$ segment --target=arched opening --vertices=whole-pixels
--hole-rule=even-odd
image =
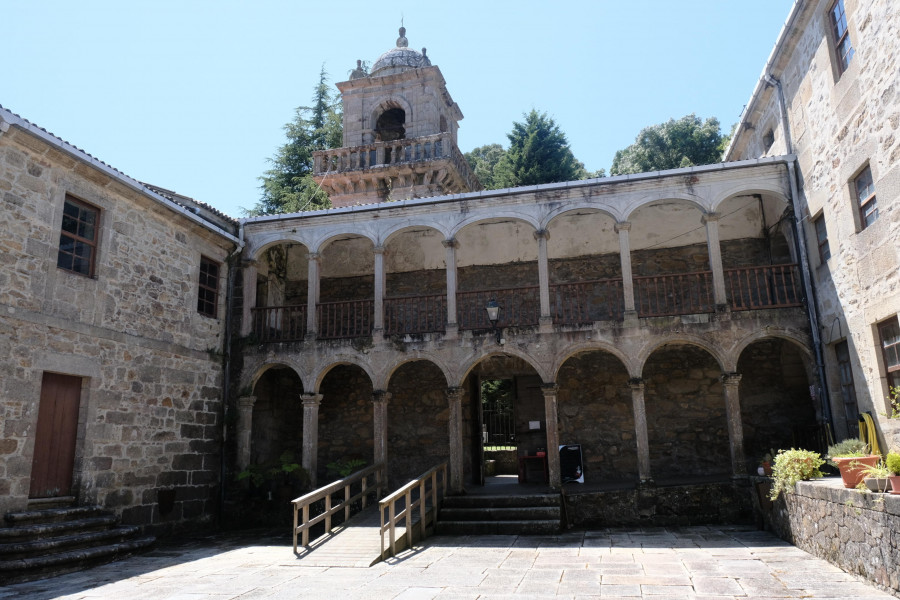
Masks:
[[[463,383],[463,421],[472,425],[464,429],[463,451],[466,468],[465,479],[469,484],[496,486],[497,493],[502,493],[503,486],[524,483],[543,485],[547,483],[546,461],[547,437],[545,405],[542,389],[542,380],[533,367],[521,358],[508,355],[493,355],[484,358],[472,368]],[[522,459],[527,456],[538,459]]]
[[[252,331],[260,342],[302,340],[306,333],[307,323],[308,273],[308,249],[301,243],[279,243],[268,247],[258,254],[255,296],[256,296],[255,308],[251,311],[253,322]]]
[[[693,345],[677,343],[665,345],[652,353],[643,368],[651,472],[658,483],[685,482],[711,477],[728,477],[731,473],[730,447],[723,387],[721,380],[722,370],[716,359],[705,350]]]
[[[340,468],[355,464],[357,468],[372,465],[374,460],[373,443],[374,439],[373,386],[368,374],[357,365],[341,364],[333,367],[323,378],[319,388],[322,395],[319,411],[317,476],[320,484],[340,478]]]
[[[802,351],[792,342],[777,338],[768,338],[754,342],[744,349],[738,362],[738,372],[741,376],[739,387],[745,453],[748,463],[748,472],[755,472],[766,453],[794,447],[823,452],[827,449],[817,424],[815,404],[810,395],[809,365]]]
[[[331,239],[321,248],[319,292],[317,307],[317,333],[319,338],[349,338],[371,335],[374,316],[374,298],[375,288],[373,243],[369,238],[357,235],[343,235]]]
[[[393,233],[385,245],[385,262],[386,282],[384,306],[384,324],[385,334],[413,334],[444,331],[447,320],[447,312],[445,250],[442,245],[443,235],[435,229],[424,227],[415,227]]]
[[[564,362],[557,375],[559,444],[578,444],[581,448],[585,483],[632,483],[638,479],[637,458],[633,405],[628,372],[620,360],[608,352],[595,350],[579,353]]]
[[[405,139],[405,119],[406,115],[404,109],[395,107],[384,111],[378,118],[376,122],[376,141],[380,141],[384,142]]]
[[[388,404],[388,476],[391,489],[414,478],[438,464],[449,460],[449,407],[447,395],[447,381],[442,371],[432,362],[425,360],[403,363],[392,375],[387,389],[391,395]]]

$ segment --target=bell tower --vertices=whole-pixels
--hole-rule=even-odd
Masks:
[[[314,152],[316,182],[328,193],[334,206],[339,207],[475,191],[481,187],[457,145],[458,122],[464,117],[447,90],[445,81],[438,67],[432,65],[424,47],[421,53],[408,47],[405,28],[401,27],[396,46],[379,57],[367,74],[359,61],[349,80],[337,84],[343,103],[343,148]]]

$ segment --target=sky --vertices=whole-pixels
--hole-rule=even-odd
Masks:
[[[575,156],[590,170],[609,168],[616,151],[630,145],[643,127],[691,114],[718,118],[725,133],[738,121],[789,12],[792,0],[572,0],[552,2],[495,0],[439,2],[380,1],[196,0],[0,0],[0,104],[132,177],[200,200],[237,219],[260,199],[259,178],[285,139],[283,126],[293,119],[295,108],[309,104],[323,64],[333,82],[347,80],[358,58],[373,63],[382,53],[394,47],[402,18],[411,49],[426,47],[429,59],[442,70],[449,92],[465,114],[458,132],[462,152],[490,143],[509,144],[505,134],[532,109],[548,113],[567,136]]]

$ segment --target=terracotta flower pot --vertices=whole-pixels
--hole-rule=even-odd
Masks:
[[[900,495],[900,475],[893,475],[889,477],[891,485],[892,489],[891,489],[890,493],[896,495]]]
[[[879,455],[870,455],[862,457],[836,458],[832,458],[832,461],[838,466],[843,482],[845,488],[855,488],[863,479],[865,475],[864,470],[868,467],[875,467],[880,459]]]

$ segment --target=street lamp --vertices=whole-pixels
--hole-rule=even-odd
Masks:
[[[490,321],[492,328],[496,334],[496,340],[498,344],[502,344],[501,330],[497,328],[497,323],[499,319],[499,315],[501,308],[495,299],[491,298],[487,303],[485,308],[488,314],[488,320]]]

